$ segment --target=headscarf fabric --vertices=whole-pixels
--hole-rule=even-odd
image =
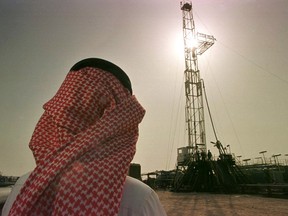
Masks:
[[[118,212],[122,195],[123,187],[130,163],[134,157],[138,135],[138,126],[144,116],[145,111],[134,96],[124,87],[114,75],[98,68],[92,67],[85,67],[75,71],[70,71],[55,96],[43,106],[45,111],[37,124],[29,145],[33,153],[37,166],[29,177],[13,205],[9,215],[22,216],[35,215],[39,216],[60,215],[78,216],[83,215],[116,216]]]

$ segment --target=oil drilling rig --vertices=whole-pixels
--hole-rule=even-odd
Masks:
[[[183,22],[184,53],[185,59],[185,94],[186,98],[185,113],[185,118],[188,136],[188,146],[177,149],[177,164],[175,178],[172,187],[174,191],[217,191],[228,192],[237,187],[234,186],[242,182],[246,179],[236,165],[232,155],[228,154],[217,137],[209,108],[203,80],[201,79],[198,67],[198,56],[202,54],[213,45],[216,40],[213,36],[196,32],[195,27],[192,10],[192,2],[183,0],[180,4],[182,12]],[[209,115],[213,128],[216,141],[212,142],[219,152],[219,157],[214,160],[210,151],[207,151],[204,112],[204,103],[206,100]]]

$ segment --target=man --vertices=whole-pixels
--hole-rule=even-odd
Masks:
[[[138,125],[144,116],[145,111],[132,94],[132,90],[130,80],[123,70],[112,63],[105,60],[94,58],[90,58],[81,61],[73,66],[55,96],[43,106],[45,111],[41,117],[32,136],[29,146],[33,153],[37,165],[33,172],[22,179],[24,183],[15,201],[11,197],[13,204],[9,215],[62,215],[101,215],[105,216],[118,215],[166,215],[155,193],[138,182],[126,178],[129,166],[135,153],[138,136]],[[139,210],[127,205],[127,194],[138,197]],[[134,189],[139,187],[144,194],[134,193],[129,189],[129,184]],[[9,206],[5,204],[3,211],[9,209]],[[152,197],[155,201],[148,200]],[[122,207],[119,212],[120,203]]]

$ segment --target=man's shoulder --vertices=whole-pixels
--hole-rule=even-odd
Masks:
[[[150,194],[153,190],[147,185],[141,181],[132,177],[128,176],[127,175],[126,180],[124,186],[124,193],[134,192],[133,193],[135,196],[135,193],[141,193],[143,196],[143,192],[145,194]],[[137,189],[137,192],[135,192],[135,189]]]
[[[121,202],[121,207],[124,206],[132,206],[137,207],[143,205],[144,200],[150,199],[149,198],[153,192],[153,191],[150,187],[139,180],[128,176],[127,175],[126,180],[124,186],[122,199]]]
[[[124,186],[123,193],[120,205],[119,216],[134,215],[166,215],[164,210],[160,202],[156,193],[149,186],[138,180],[134,178],[127,176]],[[29,176],[30,172],[20,177],[14,186],[12,191],[8,197],[4,206],[2,213],[2,215],[8,215],[13,203],[20,191],[23,185]]]
[[[126,215],[160,215],[158,216],[166,215],[157,195],[154,190],[147,185],[140,181],[134,178],[127,176],[126,179],[124,186],[123,194],[120,206],[119,216]]]

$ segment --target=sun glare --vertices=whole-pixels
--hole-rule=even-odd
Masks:
[[[185,43],[186,43],[185,46],[187,48],[192,48],[190,49],[194,48],[197,48],[199,45],[199,41],[196,39],[198,38],[192,37],[188,38],[186,38]]]
[[[175,34],[171,34],[171,43],[169,44],[173,44],[173,48],[172,46],[173,52],[172,50],[173,55],[180,56],[184,56],[184,51],[183,36],[180,31]]]

